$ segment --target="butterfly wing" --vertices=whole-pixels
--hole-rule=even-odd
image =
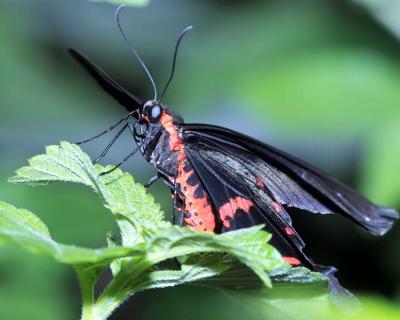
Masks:
[[[215,126],[199,124],[186,124],[181,126],[188,144],[191,139],[203,139],[206,143],[214,145],[218,148],[224,150],[233,157],[240,159],[241,167],[245,167],[250,172],[256,173],[256,175],[271,193],[273,198],[279,203],[299,208],[315,213],[327,214],[332,213],[340,213],[351,218],[370,232],[377,235],[382,235],[390,229],[395,219],[399,219],[399,214],[393,209],[375,205],[359,193],[328,175],[297,158],[252,138],[228,129]],[[222,157],[220,161],[222,166],[228,166],[237,165]],[[238,181],[239,185],[250,185],[250,181],[245,179]],[[213,152],[206,152],[209,157]],[[219,162],[216,158],[212,160]]]
[[[97,66],[81,53],[73,49],[69,49],[69,53],[78,61],[97,82],[101,87],[122,105],[129,111],[133,111],[140,107],[141,102],[138,98],[122,87],[107,75],[101,68]]]
[[[313,268],[314,264],[303,252],[304,243],[292,226],[290,217],[284,208],[276,201],[268,188],[259,182],[264,177],[259,177],[255,167],[256,163],[251,161],[244,164],[243,160],[247,155],[243,150],[217,142],[211,141],[203,137],[184,133],[183,138],[187,160],[193,169],[193,173],[196,177],[196,185],[200,185],[211,203],[216,219],[216,232],[225,232],[261,224],[265,225],[266,230],[273,234],[271,242],[280,252],[286,261],[293,265],[302,265]]]

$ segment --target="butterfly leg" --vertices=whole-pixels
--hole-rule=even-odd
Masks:
[[[126,116],[118,121],[118,122],[106,129],[100,133],[88,139],[82,141],[76,142],[74,143],[78,145],[85,144],[85,143],[93,141],[105,134],[111,131],[115,128],[120,124],[127,120],[131,115],[131,113]]]
[[[138,148],[137,148],[128,155],[119,163],[111,169],[107,171],[102,172],[100,175],[100,176],[108,174],[112,172],[118,168],[130,159],[138,150]]]
[[[125,124],[117,133],[113,138],[111,141],[102,152],[92,163],[94,164],[98,163],[99,160],[105,156],[111,147],[120,136],[126,129],[128,126],[128,124]]]
[[[150,178],[147,183],[144,184],[145,188],[149,188],[151,186],[157,181],[158,181],[161,177],[159,173],[157,173],[157,175]]]
[[[137,147],[119,163],[113,168],[112,169],[101,173],[100,175],[104,175],[108,174],[112,172],[118,168],[131,158],[131,157],[140,149]],[[135,138],[134,131],[134,130],[131,124],[127,124],[126,126],[128,127],[132,135],[133,139]],[[119,131],[117,134],[118,135]]]
[[[179,214],[178,216],[177,223],[175,223],[179,226],[183,226],[184,213],[183,210],[179,210]]]
[[[180,226],[184,225],[183,224],[184,212],[183,205],[182,205],[184,201],[181,194],[180,194],[178,189],[178,185],[174,179],[173,190],[173,209],[172,216],[173,224]],[[179,200],[178,198],[179,195]]]
[[[173,188],[173,205],[172,220],[173,224],[176,224],[176,220],[177,202],[177,189],[176,178],[174,179]]]

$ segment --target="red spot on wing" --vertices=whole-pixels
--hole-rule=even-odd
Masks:
[[[186,155],[184,145],[179,133],[178,129],[173,122],[173,117],[164,111],[160,121],[163,127],[169,135],[169,144],[170,150],[178,153],[177,162],[178,162],[177,175],[176,180],[172,177],[171,182],[179,184],[180,190],[184,197],[183,211],[184,213],[184,223],[193,230],[213,232],[215,228],[215,218],[207,195],[204,191],[202,197],[195,197],[195,191],[199,188],[203,188],[199,180],[195,185],[188,184],[188,181],[191,176],[196,174],[192,168],[185,170],[185,165],[188,161]]]
[[[254,204],[253,202],[245,198],[239,197],[240,196],[236,197],[230,198],[228,203],[223,204],[218,210],[222,221],[224,226],[227,228],[231,227],[230,226],[230,220],[234,217],[236,213],[239,209],[245,212],[245,213],[249,213],[250,209]]]
[[[265,188],[265,184],[262,179],[257,176],[256,177],[256,181],[259,186],[263,188]]]
[[[294,257],[289,256],[285,256],[284,258],[283,256],[283,260],[287,263],[293,266],[297,266],[301,265],[301,261],[298,259]]]
[[[281,212],[282,208],[282,206],[277,202],[273,202],[274,208],[276,213],[279,214]]]
[[[295,233],[294,229],[290,227],[286,227],[285,226],[284,231],[287,235],[294,235]]]

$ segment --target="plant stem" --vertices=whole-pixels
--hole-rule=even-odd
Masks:
[[[93,310],[96,315],[100,315],[102,317],[96,318],[96,320],[105,319],[114,312],[116,308],[124,302],[128,297],[132,295],[136,292],[134,283],[136,278],[143,272],[147,269],[152,265],[149,261],[143,260],[126,269],[122,269],[119,274],[115,276],[108,286],[103,292],[98,299]],[[82,318],[82,320],[92,319],[90,318]]]
[[[81,290],[82,300],[82,309],[81,320],[97,320],[94,311],[94,287],[97,277],[93,272],[89,272],[85,270],[85,268],[80,267],[76,267],[75,270],[77,274]]]

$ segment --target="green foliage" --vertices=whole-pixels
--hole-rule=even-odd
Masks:
[[[327,49],[300,54],[296,54],[296,58],[289,62],[285,61],[281,63],[277,62],[272,66],[267,65],[248,71],[241,79],[245,85],[240,87],[246,100],[253,102],[260,114],[267,110],[269,116],[274,115],[277,119],[287,123],[301,122],[305,126],[327,130],[346,137],[361,132],[368,126],[376,126],[376,119],[385,123],[398,115],[398,102],[400,98],[400,92],[396,89],[400,80],[398,65],[374,52],[370,52],[363,50],[350,50],[339,47],[332,47]],[[264,101],[268,101],[272,105],[280,108],[265,107]],[[258,82],[250,81],[257,74]],[[241,83],[236,83],[238,90]]]
[[[140,7],[146,6],[151,1],[149,0],[90,0],[88,1],[95,2],[107,2],[113,4],[125,4],[129,6],[133,6]]]
[[[363,167],[362,182],[363,192],[379,203],[387,205],[396,206],[400,203],[399,199],[400,179],[394,177],[396,171],[400,162],[400,133],[400,119],[394,118],[392,121],[381,127],[376,129],[373,136],[368,140],[368,153]]]
[[[163,219],[164,214],[142,185],[136,183],[132,177],[118,169],[109,174],[103,176],[99,173],[109,169],[99,165],[93,166],[88,156],[77,146],[63,141],[59,146],[50,146],[46,148],[46,154],[36,156],[29,160],[29,166],[17,170],[16,175],[8,180],[18,184],[41,185],[57,181],[78,183],[87,186],[99,195],[105,207],[112,212],[120,228],[121,244],[108,234],[108,248],[90,249],[61,244],[54,241],[44,223],[32,213],[23,209],[18,209],[5,203],[0,203],[0,239],[2,244],[15,245],[25,250],[39,254],[51,256],[58,261],[73,266],[77,273],[82,290],[83,306],[82,319],[104,319],[116,309],[127,297],[142,290],[175,286],[179,284],[194,283],[216,287],[224,286],[247,287],[249,277],[255,279],[254,283],[271,286],[271,276],[278,280],[288,282],[306,282],[325,281],[325,277],[302,268],[292,269],[284,264],[279,254],[268,242],[270,235],[259,226],[218,235],[202,232],[195,232],[185,227],[177,227]],[[109,264],[114,277],[95,302],[93,295],[93,288],[100,274]],[[160,263],[175,258],[180,258],[180,268],[161,267]]]
[[[46,226],[32,213],[24,209],[19,209],[0,201],[0,239],[3,244],[11,244],[16,245],[23,249],[39,254],[44,254],[54,257],[57,261],[74,265],[89,263],[95,267],[106,265],[116,258],[136,254],[135,249],[120,247],[99,249],[93,250],[71,246],[63,245],[53,241]]]

